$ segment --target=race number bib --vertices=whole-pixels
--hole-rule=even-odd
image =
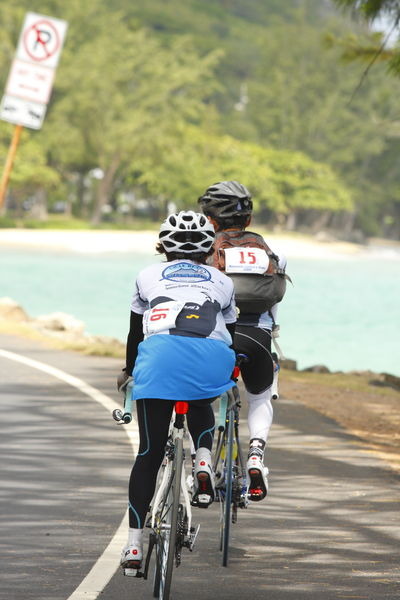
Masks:
[[[154,334],[162,330],[167,330],[175,327],[176,319],[182,309],[185,305],[185,302],[181,301],[168,301],[159,304],[155,307],[146,311],[143,316],[143,331],[146,336]]]
[[[265,250],[258,248],[247,248],[236,247],[225,249],[225,273],[240,273],[263,274],[267,271],[269,264],[269,258]]]

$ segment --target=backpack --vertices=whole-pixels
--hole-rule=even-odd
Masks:
[[[246,314],[260,314],[270,310],[274,304],[281,301],[286,291],[286,279],[290,279],[279,266],[279,257],[273,253],[261,235],[249,231],[241,230],[239,231],[222,231],[216,233],[214,248],[214,253],[209,259],[211,265],[224,272],[233,280],[235,292],[236,303],[241,313]]]

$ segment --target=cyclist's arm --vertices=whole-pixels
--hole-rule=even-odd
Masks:
[[[143,327],[143,314],[136,313],[133,311],[131,311],[130,322],[130,328],[127,339],[126,352],[126,365],[125,370],[128,375],[132,374],[138,351],[138,346],[140,342],[144,340]]]
[[[232,340],[234,340],[234,336],[235,332],[236,322],[232,323],[230,323],[226,324],[226,327],[232,338]]]
[[[278,303],[274,305],[273,305],[270,310],[270,313],[272,317],[274,322],[276,323],[277,322],[278,304]]]
[[[277,322],[277,318],[278,310],[279,303],[276,303],[276,304],[272,306],[270,310],[268,312],[269,315],[272,319],[272,329],[276,331],[276,333],[279,329],[279,326]],[[279,266],[280,268],[285,270],[287,265],[287,261],[286,256],[281,253],[279,253]]]
[[[229,300],[222,310],[222,314],[224,318],[226,327],[232,339],[232,348],[233,346],[235,329],[237,318],[237,313],[235,301],[234,292],[233,282],[228,279],[230,287],[230,293]]]

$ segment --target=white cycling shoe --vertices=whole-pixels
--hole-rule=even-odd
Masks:
[[[194,469],[193,485],[194,491],[191,504],[200,508],[206,508],[214,501],[215,495],[215,491],[214,476],[211,465],[211,455],[210,451],[204,448],[199,448],[196,454]]]
[[[263,463],[262,457],[257,453],[251,453],[247,462],[247,469],[249,485],[248,486],[248,496],[251,501],[261,501],[267,496],[268,490],[268,481],[267,477],[269,472],[267,467]]]
[[[122,568],[127,569],[138,569],[141,567],[143,556],[143,548],[142,543],[135,543],[137,544],[126,545],[123,549],[121,553],[121,557],[120,564]]]

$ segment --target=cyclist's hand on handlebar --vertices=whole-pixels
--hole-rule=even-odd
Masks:
[[[119,374],[117,378],[117,388],[119,392],[123,392],[125,391],[128,384],[133,380],[132,376],[131,376],[127,374],[125,369],[123,369]]]
[[[240,374],[241,368],[242,365],[248,362],[249,362],[249,358],[246,354],[240,353],[236,353],[236,355],[235,366],[231,375],[231,379],[235,380],[236,382]]]

